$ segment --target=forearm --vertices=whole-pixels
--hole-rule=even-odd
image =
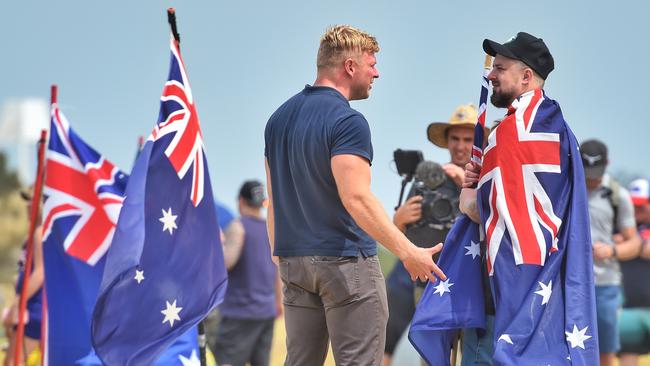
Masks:
[[[359,194],[344,201],[344,205],[357,224],[368,234],[402,260],[408,255],[408,251],[412,245],[404,235],[390,220],[379,201],[370,191],[364,194]]]
[[[477,193],[475,189],[463,188],[461,192],[459,206],[461,212],[469,217],[473,221],[476,223],[480,223],[480,217],[477,204]]]
[[[272,200],[269,200],[269,205],[267,209],[267,219],[266,223],[267,227],[267,231],[270,247],[270,251],[272,257],[274,254],[275,239],[274,232],[274,218],[273,205]]]
[[[244,230],[242,224],[237,220],[233,220],[228,226],[225,232],[225,239],[223,244],[224,254],[224,262],[227,270],[229,270],[235,266],[239,259],[243,250],[244,240]]]
[[[641,241],[639,236],[636,236],[624,241],[616,243],[616,255],[617,259],[623,261],[633,259],[638,256],[640,251]]]

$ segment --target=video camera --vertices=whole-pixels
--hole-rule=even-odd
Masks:
[[[415,179],[407,198],[417,195],[422,196],[422,216],[420,220],[407,226],[406,235],[413,243],[421,247],[432,247],[443,241],[459,212],[459,198],[458,189],[454,183],[447,179],[442,167],[438,163],[423,160],[421,152],[416,150],[403,150],[399,149],[394,152],[394,157],[398,172],[403,177],[402,188],[398,204],[398,208],[401,203],[405,186],[411,179]]]

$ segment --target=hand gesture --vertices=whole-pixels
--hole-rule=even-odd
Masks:
[[[414,282],[417,278],[425,283],[428,279],[433,279],[436,277],[446,281],[446,276],[438,266],[433,261],[433,255],[441,251],[444,244],[440,243],[432,248],[421,248],[414,245],[411,246],[407,255],[402,260],[406,269]]]

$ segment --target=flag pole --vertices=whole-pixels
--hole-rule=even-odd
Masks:
[[[484,146],[486,126],[487,99],[489,83],[487,77],[492,67],[492,56],[486,54],[484,61],[484,70],[482,78],[477,121],[475,129],[474,142],[472,150],[471,162],[480,167],[482,164],[482,159]],[[450,362],[452,366],[457,365],[458,352],[462,335],[460,331],[455,337],[453,342]],[[476,187],[477,183],[473,186]]]
[[[177,30],[177,25],[176,20],[175,9],[173,8],[168,8],[167,11],[168,18],[168,22],[170,26],[172,34],[173,37],[176,42],[178,47],[180,47],[180,35]]]
[[[23,346],[23,341],[25,326],[25,316],[27,300],[27,288],[33,265],[34,247],[34,235],[35,231],[38,226],[41,196],[43,183],[44,170],[45,145],[47,137],[47,130],[43,129],[38,144],[38,160],[35,183],[31,200],[30,220],[27,243],[26,244],[26,257],[25,261],[22,287],[20,294],[18,314],[18,321],[15,341],[14,360],[13,365],[17,366],[21,365]],[[56,98],[57,90],[54,84],[51,90],[51,97],[52,103],[56,103]]]
[[[205,325],[204,320],[201,320],[198,325],[198,342],[200,354],[200,360],[201,366],[207,366],[206,357],[206,340]],[[173,8],[167,8],[168,22],[171,28],[171,32],[177,47],[180,51],[180,35],[178,32],[176,20],[175,9]]]

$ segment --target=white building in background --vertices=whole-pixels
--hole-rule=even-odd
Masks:
[[[34,179],[37,161],[37,142],[40,137],[41,129],[49,129],[49,104],[46,100],[37,98],[23,98],[21,99],[6,99],[0,109],[0,148],[8,155],[10,167],[16,169],[21,183],[26,185],[31,183]]]

